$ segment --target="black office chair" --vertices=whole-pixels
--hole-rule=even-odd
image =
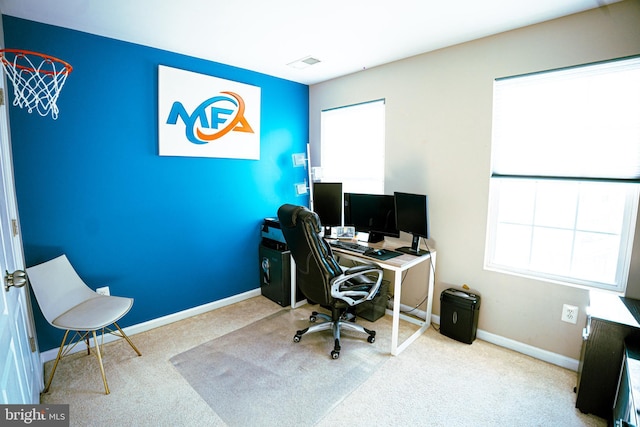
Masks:
[[[293,342],[299,342],[303,334],[324,330],[332,329],[334,337],[334,348],[331,352],[331,358],[338,359],[340,352],[340,329],[345,327],[368,334],[368,343],[375,342],[375,332],[355,323],[355,316],[348,308],[373,299],[379,289],[382,281],[382,269],[374,264],[365,264],[343,269],[334,258],[330,247],[319,234],[321,227],[319,216],[305,207],[286,204],[279,207],[278,216],[283,234],[296,264],[297,274],[297,285],[309,302],[318,304],[331,311],[331,315],[315,312],[310,317],[310,322],[315,322],[319,316],[326,321],[296,332]]]

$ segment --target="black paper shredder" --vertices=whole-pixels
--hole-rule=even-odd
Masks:
[[[480,296],[475,294],[452,288],[442,291],[440,298],[441,303],[440,324],[440,333],[444,335],[464,343],[470,344],[475,340],[479,315],[480,301]]]

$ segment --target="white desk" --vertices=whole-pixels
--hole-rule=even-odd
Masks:
[[[385,270],[391,270],[394,274],[394,303],[392,313],[392,329],[391,354],[395,356],[399,354],[429,328],[431,320],[434,286],[434,279],[436,260],[436,252],[432,251],[429,255],[419,257],[406,254],[385,260],[380,260],[339,248],[331,247],[335,255],[358,262],[372,262],[377,264]],[[400,313],[400,305],[402,286],[402,273],[419,264],[431,261],[432,269],[428,272],[427,289],[427,304],[425,321],[415,319]],[[417,324],[421,327],[402,343],[398,345],[399,331],[399,322],[401,318]],[[359,243],[373,247],[392,250],[402,246],[410,246],[410,242],[403,241],[396,239],[385,238],[384,243],[371,244]],[[296,304],[296,270],[295,263],[292,258],[291,267],[291,307],[296,308],[306,302],[302,301]]]

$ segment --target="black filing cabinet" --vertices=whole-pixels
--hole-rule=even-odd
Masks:
[[[281,230],[280,224],[277,218],[265,218],[261,228],[261,242],[259,246],[259,269],[261,289],[262,295],[284,307],[290,306],[291,300],[291,255]],[[296,301],[303,299],[302,295],[298,290]]]
[[[372,300],[356,305],[356,314],[361,317],[369,321],[374,322],[383,316],[386,311],[388,300],[388,294],[389,282],[384,280],[383,280],[376,296]]]
[[[291,299],[291,276],[290,271],[291,267],[290,254],[289,250],[282,250],[265,245],[264,241],[259,247],[260,276],[261,290],[262,295],[284,307],[289,306]]]
[[[480,301],[480,296],[469,292],[458,290],[450,287],[442,292],[440,298],[441,303],[440,326],[440,333],[444,335],[464,343],[470,344],[475,340],[479,315]]]

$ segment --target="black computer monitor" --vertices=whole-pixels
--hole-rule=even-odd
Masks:
[[[412,234],[412,246],[399,248],[397,250],[402,252],[420,256],[428,254],[430,252],[420,249],[420,238],[430,239],[430,230],[428,210],[428,196],[424,195],[396,192],[394,193],[395,203],[395,207],[396,223],[399,230]]]
[[[394,196],[388,195],[353,193],[344,193],[344,222],[345,226],[354,226],[356,231],[369,233],[368,243],[379,242],[383,240],[384,236],[399,237],[399,232],[396,226],[395,219]]]
[[[325,227],[325,236],[330,230],[330,226],[342,226],[342,212],[343,200],[342,183],[314,182],[312,190],[312,210],[319,216],[321,224]]]

